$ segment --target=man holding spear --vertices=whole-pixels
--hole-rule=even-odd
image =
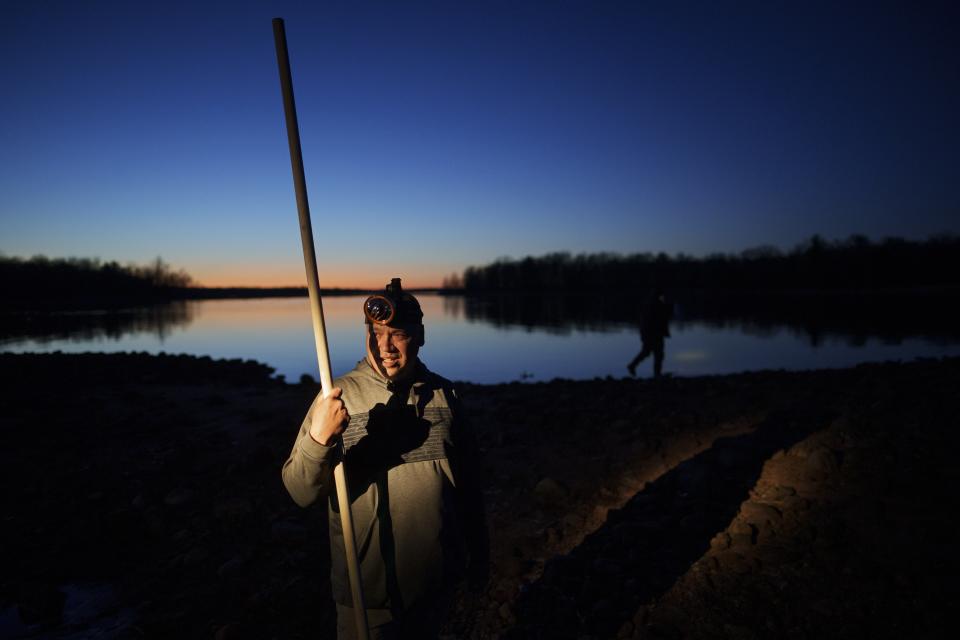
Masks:
[[[421,307],[415,298],[402,290],[400,279],[395,277],[382,293],[367,297],[363,309],[367,329],[366,356],[353,371],[332,382],[291,73],[283,19],[275,18],[273,27],[321,385],[321,390],[305,418],[282,473],[284,484],[296,503],[305,507],[329,495],[330,534],[333,592],[338,611],[339,638],[435,638],[445,617],[451,586],[467,566],[474,587],[485,585],[488,568],[487,534],[477,470],[476,445],[460,411],[451,383],[427,370],[417,356],[425,341]]]
[[[415,297],[403,291],[398,277],[383,290],[367,298],[363,308],[366,327],[366,357],[350,372],[336,380],[330,395],[318,395],[305,418],[282,473],[285,486],[297,504],[305,507],[332,493],[334,465],[340,460],[340,442],[346,452],[343,462],[348,480],[370,638],[436,638],[445,617],[452,584],[466,572],[474,587],[485,585],[488,563],[487,533],[478,475],[476,445],[450,382],[428,370],[417,356],[425,341],[421,307]],[[338,637],[355,638],[343,534],[337,502],[329,500],[333,592],[338,611]]]

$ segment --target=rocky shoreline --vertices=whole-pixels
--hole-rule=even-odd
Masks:
[[[460,597],[446,629],[450,638],[778,638],[943,637],[957,563],[946,535],[955,490],[960,358],[812,372],[764,372],[686,379],[563,381],[536,384],[460,385],[483,452],[493,556],[493,578],[485,594]],[[278,473],[317,385],[285,385],[260,363],[144,354],[0,355],[3,413],[1,473],[7,490],[0,599],[0,636],[14,638],[284,638],[335,637],[324,508],[300,510],[288,499]]]

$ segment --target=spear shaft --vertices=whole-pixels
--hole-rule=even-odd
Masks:
[[[274,18],[273,27],[283,100],[294,185],[296,197],[315,342],[323,396],[328,396],[332,388],[332,377],[319,283],[298,126],[284,24],[282,18]],[[368,626],[354,533],[348,486],[343,463],[344,453],[342,439],[339,444],[341,461],[334,467],[334,476],[343,532],[343,536],[356,625],[359,640],[368,640]]]

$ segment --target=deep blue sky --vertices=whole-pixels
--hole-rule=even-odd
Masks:
[[[0,251],[7,255],[80,256],[142,262],[159,255],[208,284],[300,284],[304,278],[270,19],[285,17],[322,282],[326,286],[379,286],[394,274],[411,284],[430,285],[470,264],[559,250],[706,254],[768,244],[789,248],[815,233],[837,239],[853,233],[914,238],[960,229],[960,126],[960,64],[957,11],[944,4],[833,6],[840,3],[531,2],[343,3],[305,2],[162,3],[37,1],[3,2],[0,22]]]

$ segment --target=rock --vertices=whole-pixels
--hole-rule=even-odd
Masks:
[[[542,538],[546,547],[552,547],[559,543],[563,534],[554,527],[547,527],[542,533]]]
[[[678,639],[683,637],[683,633],[678,629],[675,626],[652,622],[644,626],[644,632],[638,637],[647,637],[659,639]]]
[[[298,546],[306,543],[308,536],[308,532],[306,527],[298,523],[290,521],[278,521],[271,526],[271,534],[274,540],[280,544],[292,546]]]
[[[796,495],[796,490],[792,487],[784,485],[770,485],[764,487],[757,492],[758,496],[767,500],[778,501]]]
[[[730,536],[730,548],[736,548],[741,549],[752,546],[755,539],[753,533],[749,534],[735,534]]]
[[[808,499],[794,495],[783,499],[785,512],[793,511],[797,511],[801,512],[809,510],[813,503]]]
[[[218,568],[217,573],[220,578],[229,580],[238,577],[242,572],[245,563],[242,557],[238,556],[235,556],[224,563]]]
[[[733,520],[727,530],[728,533],[732,535],[744,534],[749,535],[753,532],[753,529],[748,522],[741,518]]]
[[[756,634],[747,627],[730,624],[723,624],[723,637],[733,640],[751,640],[757,637]]]
[[[244,457],[240,467],[241,470],[247,472],[271,468],[277,463],[271,450],[265,444],[260,444],[252,451]]]
[[[822,438],[813,437],[809,437],[794,445],[787,451],[787,455],[791,457],[803,459],[808,458],[816,452],[824,447]]]
[[[143,510],[143,518],[144,524],[148,531],[154,534],[159,534],[163,532],[165,526],[165,522],[162,511],[159,507],[149,507]]]
[[[711,549],[715,550],[715,551],[728,549],[732,544],[732,539],[729,533],[723,532],[719,532],[711,539],[710,544]]]
[[[751,501],[741,504],[740,517],[748,523],[761,527],[778,522],[783,518],[780,511],[769,505]]]
[[[191,490],[184,488],[180,488],[170,491],[164,498],[164,504],[170,507],[178,507],[188,503],[192,500],[194,495]]]
[[[721,570],[732,572],[739,575],[744,575],[750,573],[753,569],[753,563],[741,554],[736,552],[729,551],[716,555]]]
[[[214,508],[214,514],[217,519],[232,521],[239,520],[249,515],[253,512],[253,507],[248,499],[241,497],[233,497],[217,503]]]
[[[738,518],[733,521],[727,531],[730,536],[730,547],[748,547],[753,545],[756,541],[758,531],[756,527]]]
[[[545,477],[538,482],[534,489],[534,493],[538,500],[544,505],[558,507],[563,505],[569,495],[569,490],[559,482],[549,477]]]
[[[576,513],[571,513],[564,516],[561,521],[562,528],[569,530],[576,530],[581,528],[585,525],[585,520],[584,516]]]
[[[708,573],[717,571],[720,567],[720,563],[717,559],[716,555],[709,555],[704,557],[694,565],[697,569],[699,571],[703,573]]]
[[[209,552],[205,548],[197,546],[191,549],[182,557],[183,567],[196,567],[203,563],[209,556]]]
[[[245,640],[249,637],[242,626],[236,623],[229,623],[218,628],[214,635],[215,640]]]
[[[649,611],[650,609],[648,605],[641,605],[636,610],[631,620],[636,629],[641,629],[648,623]]]
[[[499,580],[489,591],[489,597],[496,603],[503,603],[511,600],[516,589],[511,581],[507,580]]]
[[[826,447],[819,447],[809,454],[806,461],[805,470],[807,477],[811,479],[821,479],[828,478],[836,474],[839,470],[839,466],[836,454]]]
[[[142,640],[145,636],[144,632],[140,627],[135,624],[126,624],[121,626],[116,630],[115,635],[112,636],[113,640]]]

